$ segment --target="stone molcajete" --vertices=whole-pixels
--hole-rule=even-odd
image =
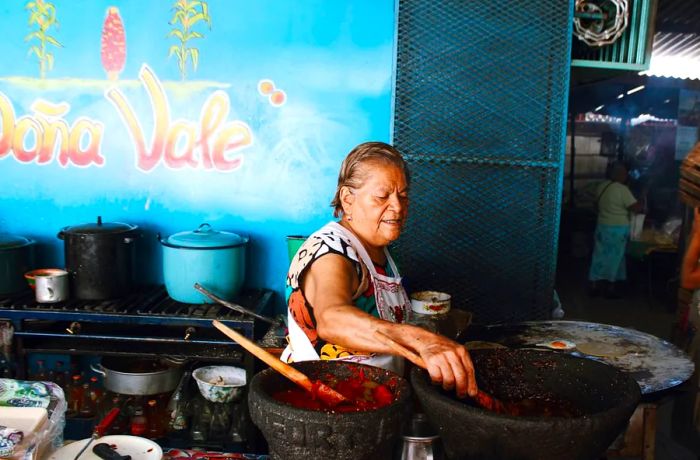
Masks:
[[[555,352],[502,349],[471,350],[479,387],[505,402],[508,407],[520,408],[520,416],[499,414],[474,407],[469,400],[457,400],[453,393],[432,385],[426,371],[413,369],[411,375],[412,386],[427,416],[442,438],[448,458],[452,460],[473,459],[597,459],[624,429],[640,398],[640,387],[630,376],[604,363]]]
[[[385,385],[391,389],[395,396],[393,403],[377,409],[352,412],[345,412],[302,409],[279,401],[272,396],[277,393],[295,387],[294,383],[273,370],[268,369],[255,375],[251,381],[249,393],[249,407],[252,420],[262,432],[268,444],[272,459],[289,460],[317,458],[340,460],[390,459],[400,437],[401,428],[410,411],[409,403],[410,387],[407,381],[396,374],[382,369],[354,363],[334,361],[307,361],[293,365],[312,380],[325,380],[330,375],[343,379],[356,378],[360,370],[368,380]]]

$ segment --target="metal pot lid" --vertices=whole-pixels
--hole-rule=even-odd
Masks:
[[[164,245],[179,248],[195,248],[216,249],[231,248],[244,245],[248,242],[248,238],[234,233],[214,230],[209,223],[203,223],[195,230],[176,233],[161,241]]]
[[[90,223],[66,227],[61,232],[69,234],[119,234],[137,229],[137,226],[129,224],[116,222],[103,223],[101,216],[97,216],[97,223]]]
[[[0,250],[5,250],[18,248],[30,245],[35,241],[18,235],[14,235],[5,233],[0,233]]]

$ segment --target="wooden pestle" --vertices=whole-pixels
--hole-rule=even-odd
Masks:
[[[352,403],[343,395],[320,381],[313,382],[304,374],[295,368],[277,358],[256,344],[234,330],[217,320],[213,320],[212,324],[219,330],[240,345],[249,352],[264,362],[276,371],[280,373],[296,384],[318,397],[323,403],[330,407],[334,407],[342,403]]]

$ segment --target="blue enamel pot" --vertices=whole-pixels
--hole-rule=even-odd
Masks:
[[[234,300],[241,290],[245,277],[246,250],[248,238],[233,233],[214,230],[209,224],[205,223],[195,230],[177,233],[163,239],[159,237],[163,250],[163,270],[165,287],[170,297],[179,302],[195,304],[214,302],[196,290],[193,284],[198,283],[226,300]]]

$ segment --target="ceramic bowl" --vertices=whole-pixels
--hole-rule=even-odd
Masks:
[[[192,374],[196,381],[200,392],[204,398],[211,402],[222,403],[232,402],[240,398],[246,383],[246,373],[244,369],[231,366],[207,366],[196,369]]]
[[[413,311],[419,314],[431,315],[447,313],[450,309],[451,305],[451,296],[446,293],[434,291],[421,291],[411,294],[411,306]]]

